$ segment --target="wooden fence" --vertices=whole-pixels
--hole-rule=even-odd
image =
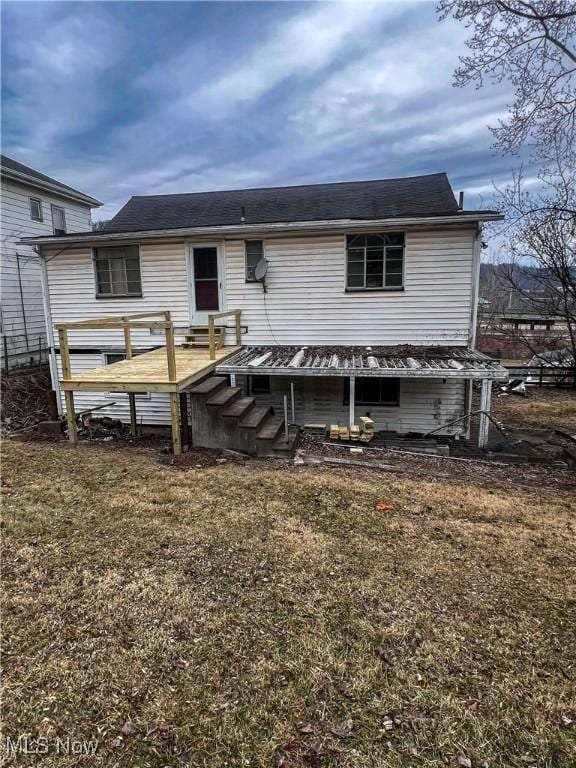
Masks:
[[[545,386],[566,387],[576,387],[576,368],[569,366],[565,367],[547,366],[543,365],[537,366],[506,366],[511,379],[520,378],[525,379],[527,384],[541,387]]]

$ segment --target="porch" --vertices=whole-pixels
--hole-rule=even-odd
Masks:
[[[312,422],[332,420],[352,426],[362,414],[381,421],[380,429],[407,432],[437,432],[459,425],[458,429],[469,424],[471,415],[478,415],[480,420],[479,447],[485,447],[488,436],[492,382],[509,378],[507,371],[496,361],[476,351],[461,347],[398,345],[393,347],[310,346],[300,347],[244,347],[216,366],[216,373],[229,375],[233,385],[243,377],[269,377],[277,393],[281,388],[291,407],[294,422],[294,410]],[[395,392],[379,404],[368,393],[378,390],[378,380],[396,385]],[[481,383],[482,396],[480,409],[472,414],[472,383],[475,379]]]
[[[74,393],[79,391],[127,393],[129,399],[131,431],[135,433],[137,429],[136,393],[168,393],[170,398],[172,439],[174,454],[180,454],[188,436],[188,424],[186,398],[180,395],[193,384],[213,372],[217,364],[240,350],[241,342],[240,309],[209,314],[207,348],[176,346],[174,342],[174,325],[169,311],[161,311],[95,319],[55,325],[59,335],[62,377],[58,382],[65,396],[68,432],[70,441],[76,445],[78,441]],[[72,371],[68,334],[70,330],[90,330],[94,329],[123,329],[126,359],[76,374]],[[141,328],[162,330],[165,335],[165,346],[137,355],[133,355],[132,331]],[[235,317],[235,346],[221,347],[221,337],[217,332],[216,320],[229,316]]]

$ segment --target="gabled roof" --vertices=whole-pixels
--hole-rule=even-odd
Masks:
[[[4,155],[0,155],[0,170],[2,177],[8,178],[69,198],[82,202],[92,207],[98,207],[102,205],[102,202],[31,168],[15,160]]]
[[[439,174],[393,179],[265,188],[133,197],[107,225],[101,232],[110,233],[219,226],[346,220],[373,220],[393,218],[453,215],[458,213],[458,206],[446,174]]]

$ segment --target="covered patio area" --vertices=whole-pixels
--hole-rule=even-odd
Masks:
[[[486,447],[490,416],[492,382],[507,380],[508,374],[500,363],[476,351],[461,347],[399,345],[390,347],[348,346],[257,347],[244,347],[216,366],[216,373],[230,375],[233,382],[235,375],[299,377],[338,377],[347,379],[349,388],[348,409],[349,427],[355,423],[357,380],[373,377],[416,380],[456,381],[467,382],[467,394],[466,412],[461,421],[469,419],[472,412],[472,381],[481,381],[481,408],[476,412],[480,419],[479,442],[480,447]]]

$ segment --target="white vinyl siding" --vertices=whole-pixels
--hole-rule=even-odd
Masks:
[[[91,225],[91,212],[88,206],[66,200],[55,195],[45,193],[31,186],[2,179],[1,196],[1,301],[2,343],[7,345],[10,368],[37,362],[40,356],[39,350],[46,347],[46,339],[41,284],[40,261],[33,248],[18,243],[21,237],[52,235],[51,204],[55,204],[65,208],[69,231],[88,231]],[[43,221],[34,220],[31,216],[31,197],[42,202]],[[4,366],[4,348],[0,358]],[[22,297],[19,291],[22,284]],[[46,361],[46,352],[42,358]]]
[[[400,406],[366,405],[355,405],[355,421],[368,413],[374,421],[376,430],[397,431],[402,433],[430,431],[465,414],[465,382],[452,380],[444,382],[440,379],[400,379]],[[337,377],[294,377],[296,423],[302,425],[306,423],[349,423],[349,406],[343,403],[344,379]],[[254,394],[258,405],[271,405],[279,415],[283,415],[283,395],[288,395],[290,420],[290,377],[272,377],[270,394]],[[444,434],[464,434],[462,424],[447,429]],[[236,382],[247,393],[247,377],[237,375]]]
[[[91,248],[71,248],[51,258],[52,253],[48,252],[47,269],[53,323],[145,312],[170,310],[175,325],[179,332],[176,337],[178,344],[184,340],[183,331],[190,326],[189,301],[190,297],[185,244],[181,242],[166,243],[143,243],[139,246],[142,293],[141,297],[111,298],[96,298],[96,281]],[[71,346],[102,348],[106,346],[123,349],[123,330],[92,329],[84,331],[70,331],[69,336]],[[148,329],[139,329],[132,332],[134,347],[161,346],[164,342],[164,335],[152,335]]]
[[[243,345],[365,345],[430,344],[466,346],[470,327],[474,230],[470,227],[406,231],[404,291],[395,292],[346,293],[346,234],[266,238],[264,247],[269,264],[266,295],[259,283],[246,283],[244,239],[225,240],[224,309],[242,309],[242,325],[249,329],[242,337]],[[140,242],[141,298],[97,299],[91,248],[70,248],[60,253],[48,252],[48,279],[54,323],[147,311],[170,310],[176,329],[176,342],[181,344],[190,321],[191,291],[185,241]],[[404,379],[400,386],[400,406],[356,406],[357,417],[369,411],[380,430],[425,431],[463,414],[465,384],[459,381]],[[315,379],[295,379],[298,396],[298,422],[347,421],[349,411],[342,398],[342,379],[319,377]],[[69,332],[73,373],[102,365],[102,355],[74,355],[74,348],[123,349],[123,331],[100,329]],[[138,410],[145,424],[168,424],[170,419],[167,396],[154,395]],[[142,329],[133,332],[134,350],[164,345],[164,337]],[[77,393],[78,410],[108,400],[104,393]],[[258,395],[258,399],[273,397],[290,385],[286,379],[272,377],[272,395]],[[105,412],[127,420],[127,402]],[[281,410],[281,397],[276,397],[275,406]],[[233,343],[233,333],[228,333],[225,341]]]
[[[231,240],[226,242],[226,281],[227,307],[242,309],[242,323],[249,328],[242,342],[247,345],[343,344],[347,345],[440,344],[467,345],[470,324],[474,229],[470,227],[407,231],[404,262],[404,291],[387,291],[346,292],[346,235],[330,235],[266,239],[265,246],[268,265],[265,295],[260,284],[246,283],[244,277],[244,242]]]

